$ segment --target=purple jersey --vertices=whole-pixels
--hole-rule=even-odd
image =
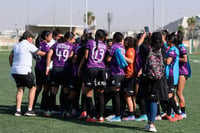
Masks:
[[[78,74],[78,64],[77,63],[72,65],[72,70],[73,76],[77,76]],[[78,44],[77,44],[75,45],[74,45],[73,49],[74,55],[77,55],[78,54],[78,50],[82,47]]]
[[[169,57],[173,58],[171,63],[172,65],[173,66],[175,62],[176,57],[177,55],[174,50],[171,50],[169,53],[168,57]],[[173,67],[170,67],[169,76],[173,76]]]
[[[111,59],[110,67],[111,75],[125,75],[124,70],[120,68],[120,67],[117,62],[116,57],[114,55],[116,49],[120,49],[123,56],[124,55],[125,57],[125,50],[124,46],[120,45],[122,44],[115,43],[117,44],[113,44],[110,51],[110,56],[112,56],[112,61]]]
[[[46,56],[44,56],[40,57],[38,60],[37,58],[36,67],[35,65],[36,69],[41,70],[46,70]],[[50,49],[49,45],[45,42],[41,42],[39,48],[40,50],[44,52],[48,52]]]
[[[88,59],[87,63],[87,67],[90,68],[95,68],[93,67],[101,68],[105,68],[104,60],[105,54],[107,50],[107,46],[101,41],[98,42],[98,47],[96,50],[96,42],[94,40],[90,40],[90,42],[89,40],[86,46],[86,49],[90,50],[89,51]]]
[[[52,58],[53,62],[53,66],[62,67],[69,67],[71,64],[67,61],[71,53],[72,51],[73,53],[73,45],[67,42],[63,43],[58,43],[54,44],[51,48],[53,50],[53,54]]]
[[[179,60],[179,75],[188,75],[189,74],[188,70],[187,63],[183,62],[180,62]],[[179,47],[180,58],[183,58],[183,55],[187,55],[187,49],[186,48],[182,46],[183,47]]]

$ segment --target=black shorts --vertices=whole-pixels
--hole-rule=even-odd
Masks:
[[[36,67],[35,69],[36,83],[36,85],[41,85],[47,83],[48,83],[48,76],[46,75],[46,71],[44,70],[38,70]]]
[[[63,87],[65,88],[69,88],[70,83],[72,80],[72,78],[73,76],[71,67],[66,67],[68,68],[64,68],[63,73],[64,74],[63,77]]]
[[[53,67],[52,71],[50,75],[50,81],[52,86],[55,87],[59,87],[59,85],[63,85],[64,83],[63,84],[64,80],[64,76],[63,72],[64,68],[62,67]]]
[[[69,88],[74,91],[80,91],[82,86],[82,81],[80,77],[78,76],[73,76],[71,81],[69,85]]]
[[[111,81],[110,79],[111,87],[115,87],[120,88],[122,85],[124,78],[124,76],[122,75],[111,75]]]
[[[106,87],[106,74],[105,69],[101,68],[88,68],[86,72],[86,75],[85,86],[92,88],[96,88],[105,89]]]
[[[133,96],[134,95],[135,85],[135,79],[133,78],[125,78],[123,83],[123,87],[125,94],[127,94]]]
[[[33,73],[28,73],[27,75],[13,74],[12,75],[15,80],[17,88],[22,87],[26,87],[30,89],[35,86],[35,82]]]
[[[173,76],[169,76],[167,80],[168,88],[169,93],[173,93],[175,89],[174,81]]]
[[[186,80],[187,80],[189,76],[184,74],[180,74],[179,76],[184,76]]]

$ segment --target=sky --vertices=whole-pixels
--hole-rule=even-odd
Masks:
[[[195,16],[200,15],[200,10],[199,6],[200,4],[200,0],[92,0],[88,0],[88,11],[92,11],[96,17],[96,24],[97,28],[108,29],[107,14],[112,12],[113,16],[111,26],[111,31],[125,31],[129,30],[136,31],[142,30],[144,26],[149,26],[151,31],[153,28],[153,8],[154,6],[155,17],[154,22],[154,30],[176,20],[177,19],[183,16]],[[71,0],[71,5],[69,0],[1,0],[0,9],[0,30],[25,29],[25,24],[34,24],[68,25],[72,22],[73,25],[85,25],[83,21],[83,16],[85,13],[85,0]],[[70,20],[70,4],[72,10],[72,19]],[[155,2],[153,7],[153,1]]]

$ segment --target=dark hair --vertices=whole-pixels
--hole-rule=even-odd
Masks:
[[[157,51],[162,48],[162,44],[163,44],[162,40],[162,36],[160,32],[155,32],[152,34],[151,41],[151,45],[153,50],[156,51]]]
[[[117,32],[113,35],[113,39],[116,40],[114,41],[118,43],[122,41],[124,37],[124,36],[121,32]]]
[[[178,44],[178,38],[175,32],[172,32],[168,37],[168,39],[169,41],[177,46]]]
[[[133,37],[126,37],[124,40],[125,43],[126,41],[127,45],[125,45],[126,50],[130,48],[131,47],[135,48],[134,47],[134,41],[135,41]]]
[[[178,30],[177,35],[178,40],[178,44],[182,44],[183,39],[184,37],[184,33],[182,31]]]
[[[64,36],[67,40],[70,39],[71,39],[76,35],[72,32],[66,32]]]
[[[96,31],[95,36],[96,45],[95,52],[98,48],[98,41],[105,38],[105,31],[101,29],[100,29]]]
[[[35,44],[37,48],[39,48],[40,42],[46,39],[45,38],[45,37],[50,35],[52,33],[50,31],[46,30],[44,30],[41,34],[40,33],[36,39]]]
[[[55,38],[58,34],[64,34],[59,30],[61,29],[55,29],[52,34]]]
[[[62,37],[58,39],[57,42],[60,43],[65,43],[67,41],[65,37]]]

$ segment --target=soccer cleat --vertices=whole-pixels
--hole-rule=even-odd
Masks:
[[[162,112],[160,116],[163,118],[161,119],[166,119],[167,113]]]
[[[145,124],[144,130],[148,131],[150,127],[149,121],[146,125]]]
[[[156,129],[154,124],[152,122],[149,126],[149,127],[148,131],[151,132],[157,132],[157,129]]]
[[[104,122],[104,118],[103,117],[99,117],[98,120],[100,122]]]
[[[141,115],[140,117],[135,119],[135,121],[147,121],[148,120],[147,115]]]
[[[28,116],[36,116],[36,115],[35,111],[31,110],[32,111],[28,111],[23,115]]]
[[[182,118],[187,118],[187,114],[182,112],[181,114]]]
[[[93,118],[90,117],[86,119],[86,122],[96,122],[96,118],[95,117]]]
[[[175,115],[172,119],[175,121],[182,120],[183,119],[182,115],[175,114]]]
[[[155,119],[156,120],[162,120],[162,117],[159,115],[157,115]]]
[[[170,114],[170,116],[166,115],[166,117],[169,121],[178,121],[174,119],[174,120],[172,118]]]
[[[107,121],[112,122],[121,122],[121,117],[120,116],[116,117],[116,116]]]
[[[114,117],[116,116],[114,115],[110,115],[105,118],[107,121],[113,118]]]
[[[135,118],[135,116],[134,115],[130,115],[132,116],[124,117],[122,120],[128,121],[136,119]]]
[[[22,116],[22,113],[18,111],[16,111],[14,115],[17,116]]]
[[[80,116],[79,119],[86,119],[87,117],[87,112],[85,111],[83,111]]]
[[[46,117],[50,117],[51,116],[51,112],[48,110],[45,114]]]

